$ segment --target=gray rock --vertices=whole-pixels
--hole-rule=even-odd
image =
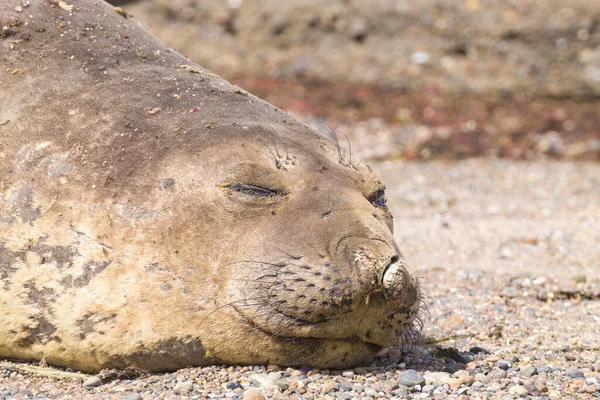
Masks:
[[[277,13],[271,17],[271,30],[273,34],[278,35],[282,34],[288,27],[290,22],[287,16],[280,13]]]
[[[581,370],[577,369],[572,369],[574,370],[569,371],[568,376],[573,379],[581,378],[585,378],[585,376],[583,372]]]
[[[398,385],[400,386],[396,389],[392,390],[391,394],[392,393],[395,396],[400,396],[408,394],[410,390],[407,386],[403,385]]]
[[[478,354],[480,353],[487,354],[491,353],[486,349],[482,347],[476,346],[469,349],[470,354],[471,353]]]
[[[398,383],[405,386],[409,387],[413,387],[417,385],[421,385],[421,386],[425,384],[425,379],[423,375],[414,370],[405,370],[400,374]]]
[[[552,372],[552,369],[548,366],[538,366],[536,368],[539,374],[540,373],[548,373]]]
[[[435,390],[435,386],[433,385],[426,385],[422,387],[421,391],[424,393],[431,393]]]
[[[89,378],[83,383],[83,387],[87,388],[91,388],[100,386],[102,384],[102,380],[98,377],[97,376],[93,376]]]
[[[234,390],[238,388],[243,388],[240,384],[239,382],[235,381],[231,381],[226,384],[226,388],[229,390]]]
[[[511,363],[505,360],[501,360],[496,363],[496,367],[498,368],[506,371],[507,370],[511,367]]]
[[[32,391],[27,389],[21,389],[18,391],[18,395],[20,396],[29,397],[34,397],[34,395]]]
[[[533,376],[538,374],[538,371],[536,367],[535,366],[532,366],[525,368],[521,373],[522,376],[529,378]]]
[[[280,372],[272,372],[267,375],[263,374],[255,374],[250,376],[250,381],[255,385],[261,387],[268,387],[274,385],[279,387],[280,389],[285,390],[289,387],[289,382],[281,377],[284,375]]]
[[[349,34],[350,38],[356,41],[361,42],[366,38],[368,31],[368,27],[367,23],[364,19],[360,18],[352,21],[350,25]]]
[[[184,381],[186,382],[182,382],[175,386],[175,391],[179,393],[187,393],[192,390],[193,386],[193,382],[191,381]]]
[[[507,373],[505,370],[499,369],[494,369],[488,373],[487,377],[492,380],[497,380],[502,379],[506,377]]]
[[[123,397],[122,400],[141,400],[143,399],[140,393],[136,392],[130,392]]]

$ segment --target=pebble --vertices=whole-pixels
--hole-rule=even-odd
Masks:
[[[123,396],[122,400],[142,400],[143,398],[140,393],[136,392],[131,392]]]
[[[449,377],[447,378],[443,378],[442,381],[443,383],[448,384],[451,389],[454,390],[458,389],[462,384],[460,379]]]
[[[464,370],[459,370],[452,375],[459,380],[461,384],[469,384],[473,382],[474,378],[468,371]]]
[[[250,376],[250,381],[256,385],[262,387],[268,387],[274,385],[278,387],[283,390],[287,389],[290,383],[281,377],[284,375],[280,372],[272,372],[267,375],[265,374],[255,374]]]
[[[502,379],[506,377],[507,373],[505,370],[499,369],[494,369],[488,373],[487,378],[494,380],[497,380]]]
[[[244,392],[243,396],[243,400],[266,400],[266,398],[259,389],[255,388],[251,388]]]
[[[506,371],[507,370],[511,367],[511,363],[505,360],[501,360],[496,363],[496,367],[500,368],[501,369]]]
[[[532,366],[525,368],[521,373],[522,376],[530,378],[531,377],[538,374],[538,371],[536,367],[535,366]]]
[[[584,378],[586,378],[585,377],[584,373],[581,370],[577,369],[573,369],[569,371],[568,376],[573,379]]]
[[[421,391],[424,393],[431,393],[435,390],[435,386],[433,385],[426,385],[422,387]]]
[[[87,388],[91,388],[100,386],[102,384],[102,380],[98,377],[97,376],[93,376],[84,381],[83,386]]]
[[[449,374],[445,372],[428,372],[424,374],[424,376],[426,384],[430,384],[438,386],[442,384],[443,384],[443,379],[449,377]]]
[[[529,391],[524,387],[519,385],[515,385],[509,388],[509,393],[513,393],[518,395],[520,396],[524,396],[529,394]]]
[[[226,389],[231,390],[237,389],[238,388],[242,388],[242,387],[239,382],[235,381],[231,381],[226,384]]]
[[[425,380],[423,375],[414,370],[406,370],[401,372],[399,378],[398,383],[405,386],[409,387],[413,387],[417,385],[425,385]]]
[[[486,349],[482,347],[474,346],[476,347],[471,347],[469,350],[470,353],[478,354],[482,353],[483,354],[489,354],[490,352]]]
[[[181,393],[185,394],[192,390],[193,386],[193,382],[191,381],[185,381],[187,382],[183,382],[175,386],[175,391]]]
[[[34,397],[34,395],[32,391],[28,389],[21,389],[18,391],[18,395],[24,397]]]

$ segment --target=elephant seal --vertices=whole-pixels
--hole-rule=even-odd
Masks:
[[[100,0],[36,1],[23,9],[19,1],[0,1],[0,308],[0,357],[23,360],[39,360],[84,371],[133,366],[151,371],[167,371],[189,366],[218,363],[300,365],[342,368],[359,364],[414,332],[421,298],[417,279],[410,273],[392,236],[392,218],[385,204],[384,187],[366,166],[357,165],[333,142],[283,112],[191,62],[153,37],[121,11]]]

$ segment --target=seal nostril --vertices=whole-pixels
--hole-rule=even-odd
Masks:
[[[383,271],[382,276],[382,284],[385,286],[388,282],[392,280],[395,273],[398,269],[398,265],[399,257],[395,255],[391,257],[390,261],[386,266]]]

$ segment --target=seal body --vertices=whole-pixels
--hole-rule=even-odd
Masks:
[[[46,362],[92,372],[105,368],[137,367],[157,372],[210,363],[309,365],[320,367],[348,367],[365,361],[411,332],[420,302],[418,283],[407,268],[392,236],[392,221],[383,196],[383,186],[367,167],[351,162],[334,142],[313,131],[281,111],[198,66],[160,42],[122,12],[99,0],[80,0],[71,7],[48,1],[36,1],[19,14],[8,0],[0,3],[0,357]]]

